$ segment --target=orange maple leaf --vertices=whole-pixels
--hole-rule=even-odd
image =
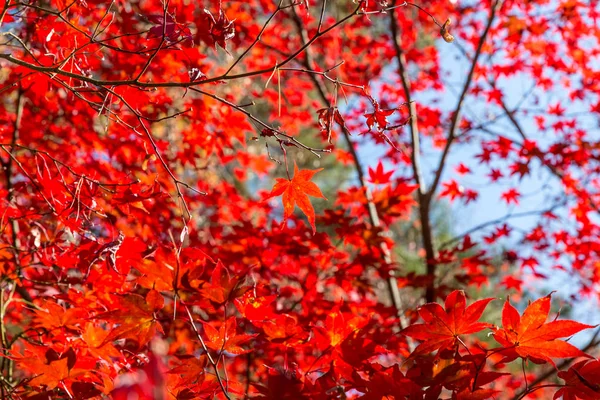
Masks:
[[[314,234],[316,230],[315,225],[315,214],[314,209],[308,197],[309,196],[317,197],[325,199],[321,191],[316,184],[310,181],[315,174],[323,169],[322,168],[314,170],[299,170],[295,162],[294,165],[294,176],[291,180],[278,178],[271,192],[266,199],[278,196],[283,195],[282,200],[284,208],[284,223],[292,214],[296,204],[307,217]]]
[[[589,357],[588,355],[569,343],[556,339],[571,336],[585,329],[593,328],[593,326],[570,320],[556,320],[546,323],[547,318],[550,310],[551,294],[535,301],[528,306],[521,316],[507,298],[502,311],[502,328],[497,328],[493,335],[496,341],[506,348],[503,352],[505,357],[504,362],[511,361],[519,357],[538,363],[549,362],[554,365],[552,358]]]
[[[45,329],[52,329],[64,327],[71,329],[77,329],[77,326],[83,318],[87,317],[85,310],[78,308],[70,308],[65,310],[63,307],[58,304],[51,301],[47,301],[43,303],[42,308],[36,311],[36,322]]]
[[[478,321],[492,298],[479,300],[467,307],[465,293],[457,290],[448,295],[445,301],[445,309],[437,303],[428,303],[420,307],[418,311],[425,324],[414,324],[404,329],[401,333],[412,338],[422,341],[413,352],[411,357],[449,348],[457,344],[460,335],[476,333],[492,325]]]
[[[26,344],[22,355],[16,354],[9,357],[22,369],[28,371],[35,376],[28,382],[28,386],[39,387],[43,386],[50,391],[66,381],[85,375],[90,375],[91,371],[80,368],[74,368],[78,358],[72,349],[63,354],[62,358],[51,360],[48,359],[48,347],[32,345]]]
[[[63,358],[47,364],[39,364],[36,372],[38,375],[29,382],[32,386],[38,386],[43,385],[51,390],[58,386],[61,382],[69,377],[68,358]]]

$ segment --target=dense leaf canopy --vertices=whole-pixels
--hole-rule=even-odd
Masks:
[[[600,280],[600,144],[597,125],[600,108],[600,6],[593,0],[471,0],[405,2],[393,0],[117,0],[3,0],[0,7],[0,397],[10,399],[427,399],[600,399],[600,368],[596,359],[595,314],[589,321],[575,322],[572,316],[550,319],[552,298],[529,295],[537,289],[558,290],[553,302],[568,311],[597,298]],[[568,340],[580,331],[589,332],[577,342]]]

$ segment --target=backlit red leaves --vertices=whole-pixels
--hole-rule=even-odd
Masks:
[[[600,361],[596,360],[585,360],[577,363],[572,366],[566,371],[560,371],[557,376],[565,381],[565,386],[557,391],[553,398],[557,399],[562,396],[563,400],[574,400],[578,399],[585,400],[595,400],[600,398]]]
[[[303,330],[296,319],[291,316],[286,314],[282,314],[275,317],[275,318],[265,321],[262,327],[268,340],[274,343],[280,343],[289,346],[293,345],[305,340],[307,335]]]
[[[283,195],[282,200],[284,208],[284,223],[292,214],[296,205],[298,206],[307,217],[314,233],[316,232],[315,221],[315,214],[314,209],[308,197],[309,196],[317,197],[325,199],[321,191],[316,184],[310,181],[314,175],[323,169],[311,170],[299,170],[294,162],[294,177],[290,180],[278,178],[276,183],[267,199],[278,196]]]
[[[20,367],[26,370],[32,371],[35,376],[28,383],[32,386],[43,386],[51,390],[68,380],[75,379],[90,372],[76,367],[77,357],[73,350],[69,349],[59,357],[57,353],[51,349],[41,346],[27,345],[24,352],[23,356],[19,356],[11,357]]]
[[[420,307],[418,311],[425,323],[408,326],[400,333],[413,338],[422,341],[413,352],[412,356],[427,354],[435,351],[451,348],[457,344],[460,335],[476,333],[492,325],[478,321],[492,298],[479,300],[468,306],[466,304],[466,298],[463,291],[453,291],[446,299],[444,308],[437,303],[429,303]]]
[[[569,320],[554,320],[550,322],[546,322],[550,310],[551,294],[531,303],[521,316],[507,298],[502,311],[502,327],[495,330],[493,336],[505,349],[503,353],[507,362],[519,357],[538,363],[543,362],[551,362],[554,366],[553,358],[588,357],[585,353],[569,343],[557,339],[571,336],[585,329],[592,328],[592,326]]]
[[[72,398],[275,399],[464,400],[553,397],[554,376],[533,386],[539,372],[497,362],[520,358],[536,361],[583,354],[560,339],[586,326],[567,321],[546,322],[548,300],[533,303],[522,316],[508,303],[492,349],[483,316],[490,298],[468,305],[464,292],[452,292],[443,304],[425,304],[416,315],[411,309],[425,297],[435,300],[457,288],[516,291],[522,297],[522,281],[556,265],[584,277],[580,293],[592,295],[599,285],[597,195],[600,145],[588,118],[600,112],[597,48],[588,44],[600,35],[597,9],[580,0],[503,2],[438,2],[342,1],[89,1],[54,0],[41,2],[7,2],[0,18],[10,32],[0,56],[0,166],[0,322],[1,396],[27,399]],[[588,359],[559,374],[566,384],[556,395],[569,400],[598,399],[599,362]],[[277,167],[272,157],[301,164],[279,179],[268,197],[282,196],[283,208],[255,198],[259,178]],[[327,188],[336,198],[323,213],[316,235],[314,197],[323,198],[314,153],[329,152],[318,166],[329,168]],[[440,39],[450,40],[449,20],[458,21],[451,29],[470,56],[455,63]],[[435,205],[439,196],[466,218],[444,229],[449,214]],[[366,186],[355,181],[361,167],[356,155],[368,166]],[[431,192],[422,197],[415,192],[420,174]],[[350,142],[338,143],[338,135],[364,131]],[[394,308],[395,287],[408,302]],[[529,202],[525,222],[514,209]],[[466,214],[458,209],[479,199],[485,198]],[[398,311],[404,313],[403,335],[398,335]],[[272,220],[292,220],[283,231]],[[212,53],[234,46],[231,56]],[[465,85],[464,100],[452,87]],[[434,246],[426,237],[428,223],[432,229]],[[551,203],[536,208],[539,198]]]
[[[232,277],[228,269],[223,265],[221,261],[218,261],[212,272],[210,283],[206,284],[202,287],[202,292],[205,297],[218,304],[223,304],[244,294],[249,288],[246,282],[246,276],[244,275]]]
[[[206,346],[211,349],[220,352],[225,352],[233,355],[237,355],[246,353],[250,350],[245,350],[239,346],[257,335],[241,334],[237,334],[237,325],[235,317],[231,317],[224,323],[220,326],[219,331],[206,322],[204,325],[204,330],[208,339],[206,342]]]
[[[44,309],[36,310],[36,322],[41,326],[47,329],[60,328],[60,327],[69,328],[74,328],[74,325],[80,322],[82,318],[86,317],[84,310],[76,308],[65,309],[56,303],[48,301],[44,305]]]
[[[139,295],[132,294],[123,296],[119,304],[114,305],[119,309],[97,316],[116,324],[104,340],[103,344],[111,342],[118,339],[128,338],[136,341],[141,346],[149,342],[157,332],[164,333],[160,324],[156,319],[154,313],[163,307],[164,301],[157,291],[151,290],[145,298]]]

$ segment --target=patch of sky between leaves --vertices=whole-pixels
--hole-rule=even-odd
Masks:
[[[441,180],[455,179],[467,188],[472,188],[479,192],[478,200],[467,205],[458,199],[452,204],[454,233],[459,234],[479,225],[508,215],[546,209],[562,194],[559,179],[541,167],[539,161],[533,160],[531,166],[532,173],[520,179],[515,176],[500,183],[489,183],[488,168],[482,168],[475,155],[480,152],[480,139],[491,139],[490,133],[475,132],[473,142],[454,144]],[[531,91],[532,82],[524,73],[508,79],[498,80],[497,85],[504,95],[504,100],[510,108],[522,103],[522,107],[542,109],[558,103],[566,109],[565,113],[581,115],[580,121],[596,125],[587,132],[590,139],[600,138],[598,134],[598,117],[586,115],[589,110],[583,102],[564,99],[564,90],[558,85],[550,92]],[[446,90],[442,92],[434,91],[421,92],[414,96],[418,111],[419,104],[436,104],[447,114],[456,107],[457,100],[470,64],[456,47],[439,40],[441,73],[444,78]],[[548,276],[547,280],[527,279],[532,271],[525,270],[524,282],[527,288],[542,295],[549,290],[558,289],[558,295],[565,298],[578,293],[580,283],[566,271],[560,271],[550,268],[558,263],[569,266],[570,260],[565,257],[557,261],[542,257],[531,249],[529,254],[538,258],[540,265],[537,271]],[[493,133],[521,141],[516,131],[499,106],[491,105],[479,97],[468,96],[462,115],[475,123],[497,118],[497,122],[492,125]],[[423,173],[427,182],[431,181],[442,150],[434,148],[431,139],[423,137],[421,144]],[[595,299],[584,299],[573,309],[571,317],[580,321],[592,324],[600,322],[600,312]],[[532,116],[526,117],[519,115],[519,121],[530,139],[535,140],[543,151],[554,139],[549,132],[539,132]],[[366,141],[359,148],[359,155],[366,167],[375,167],[387,150],[386,145],[375,145]],[[507,223],[517,231],[529,231],[539,223],[541,216],[525,216],[507,219]],[[509,206],[501,198],[502,192],[512,187],[516,188],[521,194],[519,207]],[[509,239],[497,244],[498,250],[505,248],[509,249],[518,243],[520,236],[513,233]],[[473,172],[466,177],[460,177],[453,168],[461,162],[465,163]],[[506,177],[510,175],[509,165],[506,161],[493,163]],[[373,82],[370,89],[375,98],[380,98],[381,82]],[[383,78],[394,75],[397,66],[393,64],[386,68]],[[563,208],[554,212],[561,218],[568,220],[567,210]],[[478,238],[490,233],[490,229],[485,229],[471,236]],[[576,344],[584,343],[587,335],[580,335]],[[385,170],[392,169],[392,165],[384,162]],[[577,84],[577,77],[572,77],[573,84]],[[490,61],[502,63],[502,59]],[[496,53],[493,57],[502,57]]]

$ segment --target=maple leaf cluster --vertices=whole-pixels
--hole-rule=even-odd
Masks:
[[[352,0],[267,1],[49,0],[40,3],[5,0],[0,9],[0,399],[362,399],[371,400],[600,399],[600,367],[595,312],[584,324],[568,313],[598,300],[600,279],[600,205],[600,150],[595,125],[600,93],[600,4],[571,0],[409,2]],[[559,290],[554,299],[538,294],[549,287]],[[550,318],[552,302],[567,311]]]

